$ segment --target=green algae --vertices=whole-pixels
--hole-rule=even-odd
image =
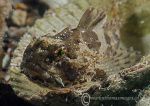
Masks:
[[[145,53],[145,55],[149,53],[150,51],[150,42],[149,44],[150,36],[150,9],[147,8],[150,7],[150,2],[144,2],[140,4],[140,2],[143,0],[134,0],[131,2],[127,2],[127,4],[122,7],[122,12],[121,16],[124,17],[123,20],[124,21],[121,30],[121,38],[123,45],[125,45],[127,47],[131,47],[131,46],[136,50],[140,51],[144,56]],[[132,2],[135,1],[137,2]]]

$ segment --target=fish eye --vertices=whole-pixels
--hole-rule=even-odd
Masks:
[[[58,51],[57,55],[59,56],[63,56],[65,54],[64,49],[63,51],[62,49]]]

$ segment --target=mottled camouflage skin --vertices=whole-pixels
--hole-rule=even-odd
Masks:
[[[21,66],[22,70],[28,77],[34,81],[39,82],[44,85],[51,87],[68,87],[89,82],[93,82],[93,84],[99,82],[99,83],[103,80],[107,78],[107,76],[114,72],[119,71],[136,63],[137,59],[137,54],[132,50],[126,50],[119,48],[118,43],[119,45],[119,35],[117,35],[115,27],[117,28],[116,21],[110,23],[106,22],[106,14],[100,11],[93,8],[89,8],[83,15],[77,27],[73,29],[69,28],[65,28],[64,30],[52,37],[44,37],[33,40],[28,46],[25,51]],[[98,34],[96,33],[95,28],[99,30],[102,29],[103,31],[101,32],[104,37],[106,41],[106,48],[102,51],[100,48],[105,44],[102,44]],[[99,25],[99,29],[97,28]]]

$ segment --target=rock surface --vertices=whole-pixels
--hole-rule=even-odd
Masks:
[[[2,48],[3,36],[5,32],[7,29],[5,20],[8,16],[12,8],[11,9],[11,4],[10,0],[1,0],[0,3],[0,69],[2,66],[1,67],[2,62],[2,58],[4,54],[2,51],[3,51]]]

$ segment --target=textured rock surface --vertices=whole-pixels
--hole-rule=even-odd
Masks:
[[[1,69],[1,64],[3,55],[2,44],[3,41],[2,41],[4,33],[5,32],[7,28],[6,25],[5,20],[8,16],[12,8],[11,9],[11,4],[10,0],[1,0],[0,3],[0,67]]]
[[[150,106],[150,91],[149,86],[148,88],[144,90],[143,94],[145,95],[141,97],[143,98],[140,99],[140,102],[139,100],[136,106]]]

